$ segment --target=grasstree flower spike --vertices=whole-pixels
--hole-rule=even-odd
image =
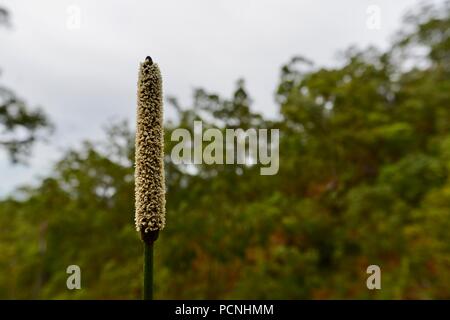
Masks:
[[[164,155],[163,146],[163,112],[162,83],[161,75],[158,65],[153,63],[151,58],[147,57],[145,61],[140,65],[138,84],[138,88],[136,142],[135,160],[136,164],[135,173],[135,196],[136,206],[135,217],[136,229],[141,233],[141,237],[143,241],[149,244],[153,243],[157,238],[159,230],[163,229],[165,225],[165,197],[164,168],[163,159]]]

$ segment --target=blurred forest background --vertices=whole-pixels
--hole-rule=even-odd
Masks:
[[[237,82],[235,94],[227,98],[196,89],[191,106],[181,106],[174,97],[165,106],[177,109],[178,120],[166,123],[167,226],[156,243],[156,298],[329,299],[333,298],[422,299],[450,297],[450,3],[437,6],[425,6],[408,15],[391,48],[383,53],[374,48],[361,49],[349,48],[340,67],[319,69],[303,57],[295,57],[282,68],[275,97],[279,105],[279,120],[269,120],[251,110],[251,98],[242,80]],[[139,299],[141,294],[142,270],[142,247],[134,225],[134,134],[126,121],[107,126],[104,141],[85,141],[83,145],[68,152],[54,167],[54,171],[36,187],[22,187],[0,203],[0,299]],[[204,127],[280,128],[280,170],[276,176],[260,176],[258,165],[199,165],[195,174],[189,168],[171,163],[169,156],[174,143],[169,140],[172,130],[182,126],[192,131],[193,120],[203,119]],[[28,155],[29,148],[51,125],[44,112],[27,107],[11,90],[0,88],[0,146],[15,162]],[[73,264],[81,266],[82,290],[69,291],[66,287],[66,267]],[[382,273],[382,290],[368,290],[366,268],[372,264],[380,265]],[[1,9],[0,24],[8,24],[8,11]]]

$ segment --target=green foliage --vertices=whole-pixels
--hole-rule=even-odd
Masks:
[[[0,87],[0,148],[4,148],[8,153],[13,162],[25,162],[26,157],[29,156],[31,146],[37,141],[45,138],[52,126],[44,113],[41,109],[30,110],[23,101],[16,97],[16,95],[10,90]]]
[[[404,299],[411,298],[450,298],[450,110],[449,28],[450,8],[448,3],[408,17],[406,31],[389,51],[349,49],[340,67],[316,69],[306,58],[295,58],[282,68],[276,98],[280,106],[280,121],[271,121],[252,111],[251,100],[243,82],[239,80],[235,94],[229,100],[200,89],[195,92],[192,108],[182,108],[175,99],[169,99],[178,113],[178,121],[166,124],[166,154],[170,155],[174,142],[170,141],[171,132],[180,126],[192,131],[193,120],[202,119],[205,127],[280,128],[280,172],[273,176],[261,176],[256,165],[197,165],[195,173],[187,166],[166,161],[167,225],[155,246],[156,298],[249,298],[253,299],[346,298]],[[142,246],[134,228],[133,134],[124,122],[109,127],[104,142],[86,142],[81,148],[69,151],[55,167],[54,173],[35,188],[22,188],[14,197],[0,202],[0,298],[100,299],[111,298],[139,299],[142,280]],[[68,291],[65,286],[67,265],[78,264],[82,271],[82,290]],[[382,272],[382,290],[369,291],[366,287],[366,267],[372,264],[380,265]],[[428,49],[419,62],[410,63],[418,46]]]

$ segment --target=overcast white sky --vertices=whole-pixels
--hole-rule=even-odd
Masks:
[[[102,135],[102,126],[112,119],[128,119],[134,124],[137,71],[139,61],[149,54],[158,62],[163,73],[165,94],[177,96],[185,107],[189,105],[193,88],[200,87],[227,96],[231,95],[237,78],[244,78],[254,102],[254,108],[269,116],[275,116],[278,112],[273,97],[281,65],[288,61],[290,57],[300,54],[311,59],[318,65],[332,65],[336,63],[336,53],[352,44],[363,47],[372,44],[384,49],[389,44],[393,34],[399,28],[403,13],[420,2],[413,0],[341,0],[190,0],[114,1],[110,0],[78,1],[22,0],[0,1],[0,5],[11,10],[13,29],[0,29],[0,85],[10,87],[31,106],[41,105],[58,127],[48,146],[38,145],[34,150],[30,166],[13,166],[9,164],[5,154],[0,150],[0,196],[4,196],[19,185],[37,181],[37,177],[48,175],[52,163],[61,156],[61,150],[78,144],[83,139],[99,139]],[[380,8],[380,30],[367,28],[367,8],[374,4]],[[78,8],[80,13],[80,29],[75,28]]]

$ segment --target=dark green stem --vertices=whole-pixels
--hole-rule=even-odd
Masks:
[[[143,299],[146,300],[152,300],[153,298],[153,247],[154,243],[145,243],[144,241],[144,278]]]

